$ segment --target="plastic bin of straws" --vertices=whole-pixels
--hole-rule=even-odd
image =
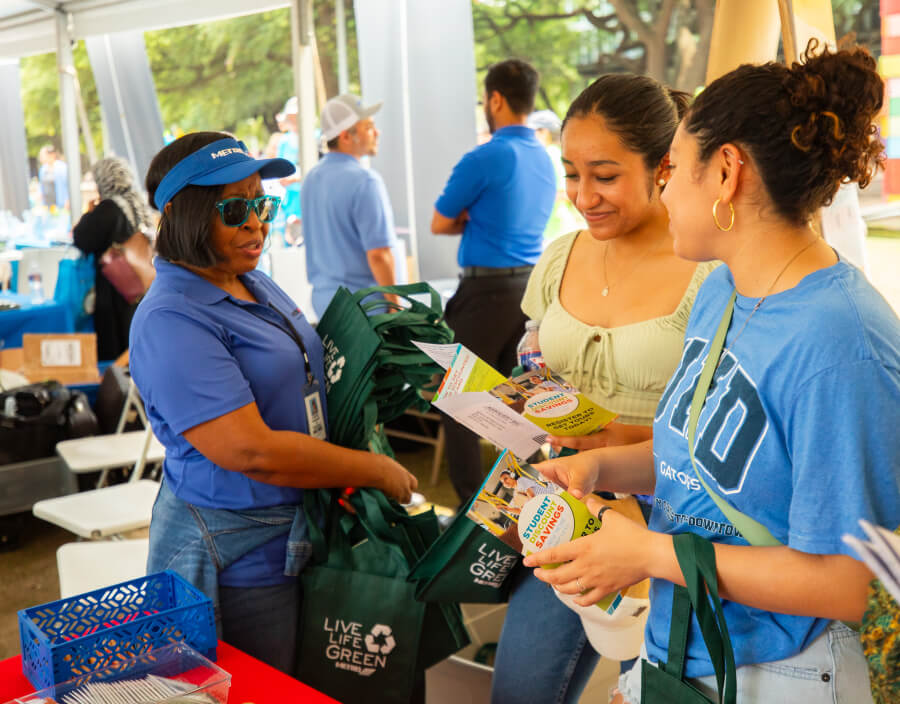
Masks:
[[[117,667],[96,670],[90,674],[14,699],[6,704],[226,704],[232,676],[182,642],[155,649],[133,658],[118,661]]]

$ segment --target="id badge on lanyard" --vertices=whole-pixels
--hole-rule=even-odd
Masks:
[[[319,382],[313,377],[307,381],[307,383],[304,388],[304,401],[305,405],[308,430],[308,434],[312,437],[322,440],[326,440],[326,434],[325,421],[321,401]]]

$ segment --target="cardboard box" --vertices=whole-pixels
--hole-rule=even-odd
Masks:
[[[53,379],[65,384],[99,383],[100,379],[97,364],[96,335],[92,333],[88,334],[27,334],[23,335],[23,348],[16,348],[0,350],[0,367],[20,373],[33,383]]]

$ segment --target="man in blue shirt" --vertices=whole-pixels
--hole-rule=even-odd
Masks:
[[[321,116],[321,130],[329,151],[307,175],[301,192],[307,273],[313,288],[312,302],[315,313],[321,317],[338,288],[343,285],[352,291],[375,285],[393,285],[396,281],[393,249],[397,244],[392,210],[384,183],[379,174],[359,163],[362,156],[374,156],[377,152],[379,133],[371,117],[381,108],[381,102],[365,108],[357,96],[345,94],[327,101]]]
[[[550,158],[525,121],[533,109],[539,80],[537,71],[525,61],[511,59],[493,65],[486,74],[484,108],[493,139],[462,156],[435,205],[431,231],[436,234],[462,235],[457,260],[463,271],[458,291],[447,304],[446,319],[457,340],[504,374],[510,372],[516,363],[516,345],[523,332],[526,319],[519,308],[532,267],[541,254],[543,233],[551,214],[556,194],[555,174]],[[463,503],[479,489],[483,478],[478,438],[459,424],[445,418],[450,478]]]

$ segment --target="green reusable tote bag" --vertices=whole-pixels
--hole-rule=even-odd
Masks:
[[[324,359],[330,438],[335,444],[363,449],[352,431],[360,425],[365,404],[374,388],[374,372],[380,340],[370,326],[366,315],[346,288],[341,287],[336,292],[316,328],[324,346]],[[355,433],[364,437],[366,428]]]
[[[408,579],[416,583],[416,599],[426,602],[501,603],[508,599],[512,572],[521,560],[521,555],[487,531],[483,529],[466,516],[469,504],[458,514],[444,532],[429,548],[413,567]]]
[[[672,619],[668,648],[667,661],[654,666],[644,659],[641,663],[641,704],[713,704],[711,700],[684,679],[684,666],[692,611],[695,613],[716,674],[718,699],[721,704],[736,704],[736,670],[733,651],[718,592],[715,553],[713,544],[692,533],[684,533],[673,536],[674,547],[687,587],[675,585],[673,593]]]
[[[349,499],[367,526],[380,538],[399,547],[404,555],[406,570],[403,575],[408,575],[409,569],[438,537],[440,531],[433,510],[412,516],[401,507],[393,503],[377,490],[363,489],[354,493]],[[471,642],[458,604],[449,599],[447,603],[426,603],[424,614],[423,635],[417,659],[417,670],[423,671],[458,651]]]
[[[404,560],[401,550],[382,541],[357,517],[342,514],[344,510],[333,500],[327,506],[326,532],[323,536],[315,519],[308,521],[315,557],[327,552],[326,564],[307,567],[302,574],[303,586],[298,664],[298,676],[301,681],[345,704],[370,704],[373,700],[386,704],[408,704],[416,681],[418,655],[423,633],[424,605],[414,602],[412,586],[404,580]],[[358,528],[364,531],[366,539],[356,542],[349,534]],[[305,496],[308,516],[309,504]]]

